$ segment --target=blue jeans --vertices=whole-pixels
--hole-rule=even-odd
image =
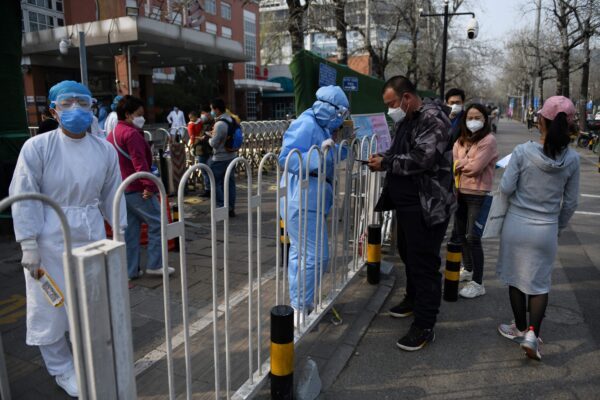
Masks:
[[[211,159],[209,165],[213,172],[215,180],[216,199],[217,207],[224,207],[224,181],[227,168],[233,160],[221,161],[215,161]],[[229,182],[229,209],[234,211],[235,207],[236,192],[235,181],[235,173],[233,170]]]
[[[210,165],[209,163],[210,158],[209,154],[204,156],[196,156],[196,159],[197,163],[201,163],[203,164]],[[210,181],[208,177],[208,175],[203,172],[202,173],[202,174],[204,182],[204,188],[206,191],[210,191]]]
[[[143,199],[141,192],[125,193],[127,212],[127,221],[128,225],[125,232],[128,274],[129,278],[137,278],[140,265],[140,241],[141,223],[145,222],[148,226],[147,269],[158,269],[162,267],[161,235],[160,208],[156,195],[149,199]]]

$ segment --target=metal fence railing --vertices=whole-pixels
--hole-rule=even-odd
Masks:
[[[376,141],[369,139],[344,141],[335,147],[313,147],[304,155],[297,149],[291,151],[282,167],[278,161],[278,153],[287,122],[243,122],[245,144],[238,157],[228,167],[225,178],[225,205],[217,208],[214,190],[210,199],[210,228],[212,284],[212,332],[206,331],[199,334],[212,335],[213,350],[214,398],[251,399],[268,377],[270,359],[264,343],[267,333],[263,326],[267,317],[260,311],[275,305],[290,303],[288,272],[288,249],[280,245],[280,219],[283,219],[284,236],[288,236],[290,226],[289,203],[292,195],[290,181],[295,180],[298,184],[297,257],[299,266],[296,279],[300,288],[296,300],[303,312],[297,316],[295,342],[301,341],[328,311],[364,264],[362,245],[368,225],[379,218],[373,210],[382,177],[380,173],[370,173],[365,165],[355,161],[376,152]],[[187,274],[188,269],[185,213],[181,212],[180,221],[167,223],[167,194],[162,181],[148,172],[132,174],[120,186],[115,198],[113,209],[114,226],[118,226],[120,202],[126,187],[134,180],[143,178],[152,180],[159,187],[161,198],[161,233],[163,256],[163,288],[166,370],[168,378],[168,397],[173,400],[178,396],[193,397],[194,352],[190,336],[191,325]],[[93,370],[85,367],[94,360],[90,349],[81,348],[81,343],[90,344],[99,342],[95,331],[78,326],[78,316],[82,311],[77,308],[76,302],[68,301],[73,345],[81,391],[80,398],[108,398],[131,399],[137,396],[133,361],[130,357],[133,337],[128,303],[119,291],[108,291],[105,306],[111,322],[114,357],[108,366],[109,372],[96,377],[92,372],[101,370],[97,364]],[[237,263],[244,252],[247,266],[247,291],[244,297],[247,308],[247,322],[233,325],[230,286],[232,260],[230,208],[227,183],[235,170],[245,169],[247,220],[247,243],[245,249],[235,249]],[[185,377],[175,374],[171,298],[169,282],[167,242],[171,239],[179,240],[180,251],[181,307]],[[233,374],[240,364],[232,365],[232,338],[233,334],[245,336],[247,375],[244,380],[234,379]],[[179,183],[177,195],[178,210],[184,210],[184,194],[188,179],[199,171],[208,175],[212,188],[216,183],[210,167],[203,164],[194,164],[187,169]],[[106,271],[113,282],[119,278],[125,286],[126,276],[123,256],[119,261],[107,256]],[[307,276],[307,241],[309,237],[315,239],[318,262],[312,277]],[[69,298],[75,298],[74,283],[71,279],[70,248],[66,245],[65,270]],[[306,285],[310,278],[317,282],[312,299],[313,312],[307,314]],[[25,197],[43,199],[41,195],[25,195],[2,200],[0,210]],[[267,166],[274,170],[276,181],[274,190],[266,185]],[[316,201],[316,225],[310,224],[308,207],[309,201]],[[114,240],[109,241],[124,252],[123,234],[115,229]],[[115,397],[101,397],[107,393],[102,384],[117,382]],[[267,199],[275,202],[274,218],[265,218]],[[274,269],[273,281],[266,285],[265,268]],[[266,252],[274,253],[275,265],[265,265]],[[162,141],[164,137],[155,132],[146,134],[154,142]],[[177,393],[178,379],[185,379],[185,393]],[[264,290],[273,291],[267,305]],[[96,281],[88,282],[88,290],[95,290]],[[123,312],[117,315],[116,306],[119,300]],[[68,245],[68,226],[65,225],[65,241]],[[329,195],[333,200],[331,208],[327,209]],[[79,259],[85,258],[85,253],[78,252]],[[266,225],[271,232],[262,232]],[[219,286],[224,289],[219,297]],[[117,358],[116,351],[124,354]],[[109,351],[105,348],[95,351]]]

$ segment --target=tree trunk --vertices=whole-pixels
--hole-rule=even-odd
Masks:
[[[304,49],[304,14],[306,9],[301,5],[299,0],[286,0],[289,14],[287,27],[290,34],[292,51],[292,55],[296,54]]]
[[[337,47],[337,60],[338,64],[348,65],[348,55],[347,32],[347,26],[345,18],[345,8],[346,0],[334,0],[335,8],[336,35]]]
[[[570,89],[570,52],[568,48],[563,48],[560,54],[560,66],[558,72],[556,90],[556,95],[561,95],[569,98]]]
[[[580,127],[583,131],[586,127],[586,105],[588,97],[588,91],[590,68],[590,60],[591,56],[590,43],[590,35],[586,33],[584,40],[584,46],[583,50],[584,54],[584,59],[582,67],[582,71],[580,93],[580,98],[579,121]]]

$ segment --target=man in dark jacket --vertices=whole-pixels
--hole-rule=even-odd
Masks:
[[[440,247],[451,215],[455,207],[452,167],[452,152],[449,143],[450,121],[440,105],[420,99],[413,84],[405,76],[394,76],[384,84],[383,99],[389,109],[388,114],[394,121],[396,133],[391,147],[386,153],[370,156],[369,166],[372,171],[387,171],[386,182],[376,210],[396,209],[398,232],[398,248],[406,269],[406,294],[404,300],[388,312],[393,317],[406,317],[414,314],[415,319],[408,333],[397,341],[397,346],[404,350],[413,351],[420,349],[436,337],[433,330],[441,301]]]
[[[464,111],[464,104],[466,96],[464,90],[457,88],[452,88],[446,92],[445,97],[445,101],[447,106],[451,108],[450,116],[451,126],[450,132],[451,142],[451,148],[460,135],[460,121],[463,115]]]

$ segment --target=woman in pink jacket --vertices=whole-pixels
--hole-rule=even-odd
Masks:
[[[495,164],[498,157],[496,140],[491,131],[490,123],[485,107],[480,104],[472,104],[468,106],[461,122],[461,135],[454,145],[453,154],[458,193],[458,208],[455,214],[453,237],[457,237],[462,246],[463,264],[461,271],[461,281],[469,281],[459,293],[464,298],[474,298],[486,294],[482,279],[483,275],[484,256],[480,237],[473,230],[474,223],[477,219],[486,196],[492,189]]]

